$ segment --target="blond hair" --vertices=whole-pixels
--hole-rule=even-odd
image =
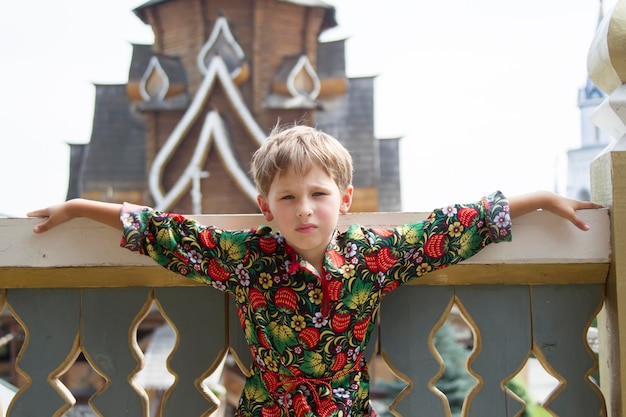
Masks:
[[[309,126],[297,125],[288,128],[275,127],[263,145],[254,153],[251,163],[251,172],[254,178],[259,193],[263,196],[268,196],[270,186],[276,175],[284,175],[289,169],[293,169],[296,175],[304,175],[315,165],[319,165],[335,182],[341,191],[345,191],[352,182],[353,169],[351,156],[347,149],[335,138],[330,135]]]

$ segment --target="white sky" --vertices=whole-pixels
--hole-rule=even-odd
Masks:
[[[328,0],[337,7],[338,36],[348,36],[347,53],[349,76],[376,75],[376,132],[379,137],[402,136],[402,172],[404,211],[424,211],[454,201],[474,200],[498,188],[510,195],[541,189],[564,189],[565,151],[578,146],[580,139],[580,117],[577,105],[577,91],[586,81],[586,57],[597,23],[599,0],[456,0],[438,1],[416,0]],[[30,210],[62,201],[67,193],[69,154],[67,143],[84,143],[90,140],[94,101],[94,83],[126,83],[132,43],[152,43],[152,32],[131,11],[145,1],[36,0],[6,2],[0,15],[0,35],[3,57],[0,69],[0,140],[3,155],[0,164],[0,213],[22,216]],[[617,0],[607,0],[604,9],[609,10]]]

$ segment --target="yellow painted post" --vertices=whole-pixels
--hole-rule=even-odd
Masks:
[[[626,380],[626,152],[612,148],[604,153],[593,162],[591,170],[592,194],[593,200],[601,203],[610,208],[611,216],[612,258],[606,288],[606,296],[605,305],[598,319],[598,326],[600,334],[600,385],[606,400],[609,417],[623,417],[623,406],[626,402],[626,390],[622,389]]]
[[[607,403],[608,417],[624,417],[623,411],[626,400],[626,385],[626,110],[626,0],[619,0],[611,14],[606,16],[599,27],[588,55],[588,64],[589,74],[593,82],[609,95],[596,111],[593,118],[596,125],[610,133],[616,140],[591,164],[592,199],[610,208],[612,254],[609,275],[607,280],[605,305],[599,317],[598,324],[600,339],[600,384]]]

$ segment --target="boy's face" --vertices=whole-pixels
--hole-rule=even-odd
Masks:
[[[339,214],[347,213],[352,201],[353,186],[349,186],[347,190],[341,192],[334,180],[319,165],[315,165],[303,176],[297,176],[290,168],[283,176],[276,175],[271,184],[268,195],[258,197],[258,203],[264,216],[267,221],[275,221],[276,225],[287,241],[302,257],[318,268],[337,224]]]

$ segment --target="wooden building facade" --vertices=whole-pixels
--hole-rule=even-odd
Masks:
[[[398,138],[379,140],[374,136],[374,77],[347,78],[345,66],[345,39],[320,42],[322,32],[337,26],[334,7],[317,0],[151,0],[134,10],[137,16],[152,28],[155,40],[153,45],[134,45],[128,83],[124,85],[97,85],[92,141],[87,145],[72,145],[71,171],[68,198],[79,196],[101,200],[140,202],[163,210],[187,213],[257,213],[255,188],[249,173],[249,159],[276,124],[311,124],[337,137],[352,153],[355,165],[353,211],[397,211],[401,209]]]

